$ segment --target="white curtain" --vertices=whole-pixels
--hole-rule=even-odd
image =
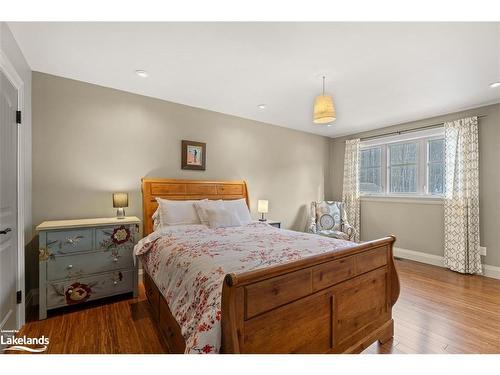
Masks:
[[[479,203],[479,155],[478,132],[478,117],[473,117],[445,123],[445,188],[444,211],[445,242],[444,259],[445,266],[457,272],[472,274],[482,273],[480,250]]]
[[[360,202],[359,179],[360,140],[361,139],[352,139],[346,141],[345,150],[344,167],[343,190],[342,200],[345,206],[345,211],[348,222],[355,230],[354,241],[359,241],[360,231]]]

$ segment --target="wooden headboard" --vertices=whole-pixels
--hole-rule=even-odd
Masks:
[[[143,237],[153,232],[153,222],[152,217],[158,205],[156,199],[157,197],[172,200],[192,200],[205,199],[218,200],[216,199],[231,200],[245,198],[248,207],[249,201],[247,186],[245,181],[214,181],[192,180],[162,179],[156,179],[142,178],[142,185],[143,207]]]

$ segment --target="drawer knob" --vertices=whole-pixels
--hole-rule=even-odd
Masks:
[[[72,269],[73,267],[72,263],[71,265],[70,263],[67,267],[67,269]]]
[[[113,262],[118,262],[118,257],[114,257],[113,260]]]
[[[113,284],[116,285],[119,283],[116,281],[114,281]]]

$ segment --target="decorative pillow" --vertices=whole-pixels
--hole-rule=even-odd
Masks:
[[[153,231],[156,231],[160,226],[159,212],[159,208],[158,207],[152,216],[153,224]]]
[[[316,223],[318,231],[324,230],[328,230],[341,231],[342,202],[326,201],[316,203]]]
[[[193,203],[200,220],[202,224],[207,225],[209,225],[208,219],[206,214],[206,210],[209,209],[224,209],[224,205],[222,200],[203,200],[205,201],[200,201]]]
[[[201,223],[198,215],[194,206],[194,203],[200,201],[190,200],[182,201],[168,200],[160,198],[156,198],[159,205],[159,211],[160,225],[163,226],[182,225],[197,224]]]
[[[227,210],[235,214],[239,219],[242,225],[246,225],[252,221],[248,207],[245,199],[239,199],[235,200],[227,200],[223,201],[224,207]]]
[[[223,208],[221,209],[206,209],[205,212],[208,220],[208,224],[210,228],[214,229],[219,228],[232,227],[241,226],[241,222],[235,213]]]

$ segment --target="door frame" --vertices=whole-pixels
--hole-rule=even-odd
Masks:
[[[20,329],[25,323],[25,303],[26,299],[25,286],[25,191],[25,165],[26,131],[24,126],[18,124],[17,129],[18,140],[17,155],[17,240],[18,238],[16,290],[21,291],[22,295],[21,303],[17,304],[16,317],[17,329]],[[18,95],[18,110],[24,114],[24,101],[25,89],[24,82],[10,61],[2,50],[0,50],[0,69],[17,91]]]

